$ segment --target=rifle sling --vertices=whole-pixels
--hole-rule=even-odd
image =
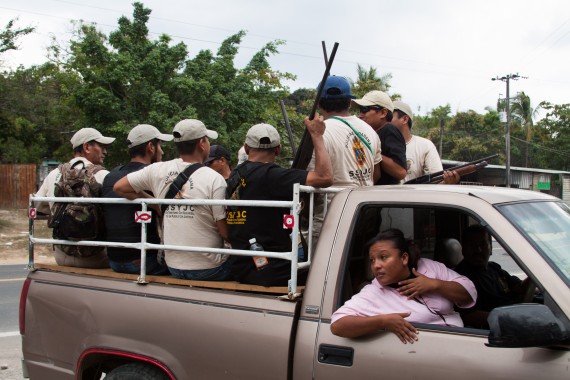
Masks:
[[[184,185],[189,179],[189,178],[198,168],[205,166],[201,163],[195,163],[188,166],[184,171],[180,172],[176,179],[172,183],[166,195],[165,194],[165,199],[173,199],[179,193],[180,193]],[[168,206],[166,203],[161,206],[162,215],[164,216],[165,211]]]

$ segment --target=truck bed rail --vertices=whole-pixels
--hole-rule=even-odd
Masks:
[[[63,197],[39,197],[32,194],[29,199],[29,257],[27,269],[31,271],[41,268],[77,273],[99,275],[103,274],[108,277],[135,279],[140,284],[145,284],[149,281],[167,283],[177,283],[194,286],[240,290],[252,290],[273,293],[288,293],[288,298],[295,298],[298,294],[297,276],[298,270],[310,266],[312,257],[312,223],[310,223],[308,233],[308,248],[307,261],[299,264],[297,249],[299,242],[300,220],[299,215],[302,207],[300,200],[301,192],[309,193],[309,220],[313,220],[314,204],[314,193],[323,193],[326,199],[327,193],[335,193],[344,189],[340,188],[317,189],[313,187],[294,184],[293,201],[264,201],[185,199],[154,199],[142,198],[134,200],[129,200],[122,198],[85,198]],[[247,250],[155,244],[147,243],[146,238],[146,223],[141,222],[141,241],[136,243],[113,242],[103,241],[76,241],[40,238],[34,236],[34,221],[37,217],[33,202],[61,202],[111,204],[141,204],[141,213],[149,213],[148,206],[155,204],[244,206],[255,207],[276,207],[281,208],[288,207],[293,218],[293,223],[291,228],[292,250],[288,252],[280,252],[264,251],[264,256],[274,258],[284,259],[291,261],[291,276],[288,287],[267,287],[244,284],[230,281],[199,281],[181,280],[166,276],[146,276],[146,250],[151,249],[159,250],[163,249],[204,253],[217,253],[244,256],[253,256],[259,253]],[[66,245],[115,247],[139,249],[141,253],[141,271],[139,276],[113,272],[111,269],[106,270],[66,267],[34,263],[34,244],[57,244]]]

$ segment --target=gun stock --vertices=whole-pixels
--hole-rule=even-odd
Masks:
[[[455,171],[459,174],[460,177],[470,174],[471,174],[487,166],[489,164],[485,161],[484,161],[474,164],[470,164],[466,166],[460,167],[462,168],[452,169]],[[443,174],[439,175],[431,178],[431,181],[427,183],[435,184],[441,182],[443,179]]]

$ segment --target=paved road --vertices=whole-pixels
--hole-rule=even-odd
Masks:
[[[22,379],[21,360],[21,342],[19,332],[18,314],[20,293],[23,282],[27,274],[24,263],[19,265],[0,265],[0,364],[2,368],[7,367],[6,369],[0,369],[0,379],[13,380]]]

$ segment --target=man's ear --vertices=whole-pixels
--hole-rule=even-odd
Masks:
[[[148,141],[146,145],[146,154],[151,156],[154,155],[154,154],[156,150],[156,146],[152,141]]]
[[[275,155],[278,156],[281,154],[282,149],[282,145],[281,144],[279,145],[275,148]]]
[[[250,147],[246,144],[244,144],[244,149],[246,154],[249,155],[250,149]]]

